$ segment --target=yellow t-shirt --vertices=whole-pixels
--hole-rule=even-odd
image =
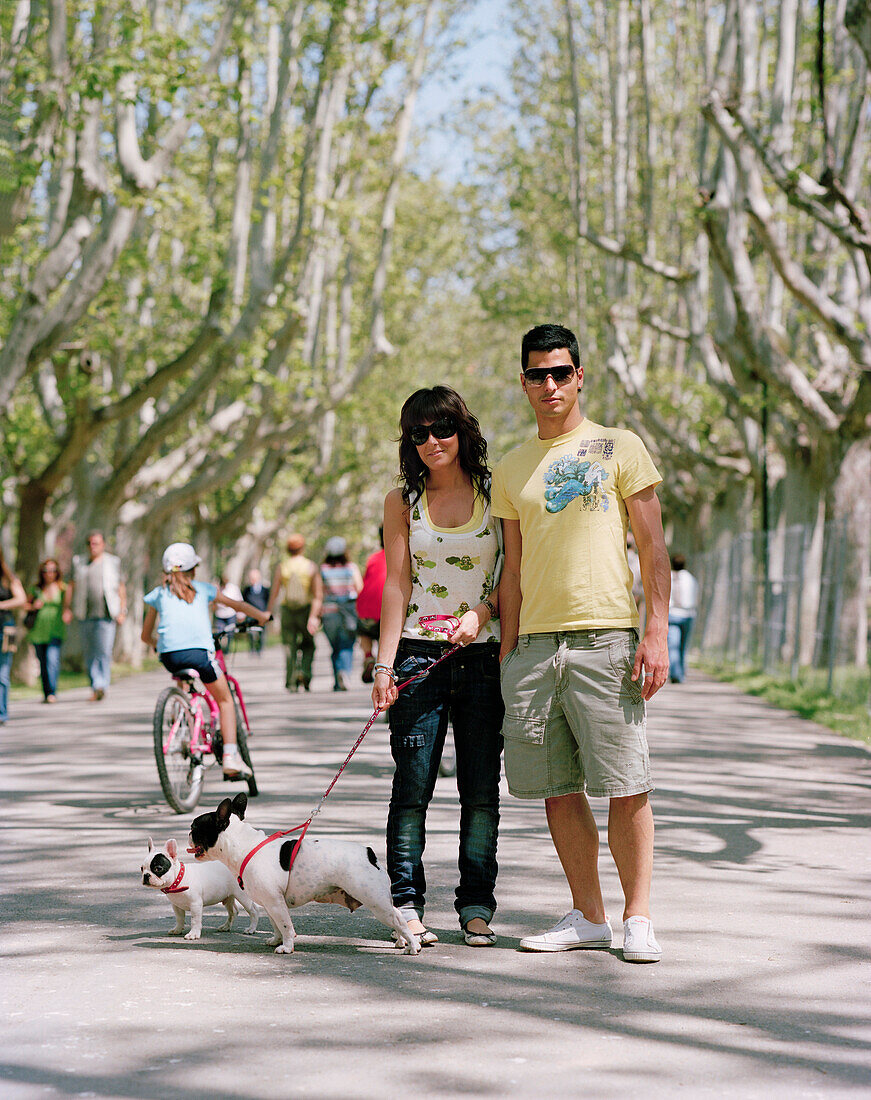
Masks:
[[[624,499],[662,480],[641,439],[630,431],[600,426],[585,418],[574,431],[553,439],[533,438],[510,452],[496,466],[493,476],[491,510],[494,516],[519,521],[522,537],[520,634],[582,629],[638,627],[639,621],[626,552],[628,520]]]
[[[301,555],[292,555],[284,557],[280,565],[280,574],[283,591],[283,605],[294,609],[307,606],[312,602],[312,581],[315,568],[312,562]]]

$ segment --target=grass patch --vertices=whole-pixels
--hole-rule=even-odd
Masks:
[[[871,712],[869,708],[869,687],[871,680],[868,670],[852,667],[837,669],[833,680],[833,691],[829,693],[827,671],[820,669],[801,669],[795,681],[785,673],[781,675],[765,673],[757,669],[737,669],[710,662],[699,661],[699,667],[719,679],[733,684],[746,693],[760,697],[780,708],[791,711],[841,734],[871,745]]]
[[[162,667],[156,657],[151,656],[145,659],[141,667],[136,667],[132,665],[119,662],[112,662],[112,683],[122,680],[126,677],[153,670]],[[71,689],[89,686],[89,681],[86,673],[65,670],[61,669],[58,681],[58,694]],[[10,699],[14,701],[38,698],[42,698],[42,689],[38,674],[36,683],[32,685],[25,685],[14,681],[10,689]]]

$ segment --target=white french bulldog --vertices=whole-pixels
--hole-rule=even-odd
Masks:
[[[251,921],[243,934],[250,935],[256,932],[261,910],[238,884],[234,875],[221,864],[184,864],[178,857],[178,847],[175,839],[169,839],[164,848],[155,847],[150,836],[148,842],[148,857],[141,867],[143,885],[163,892],[171,903],[176,917],[176,926],[168,935],[181,935],[184,930],[186,912],[191,913],[191,927],[184,939],[197,940],[201,937],[204,906],[222,903],[227,911],[227,920],[216,931],[230,931],[236,914],[236,900],[249,915]]]
[[[295,934],[289,910],[312,901],[345,905],[352,912],[362,905],[367,907],[380,922],[397,932],[397,945],[410,954],[418,954],[420,945],[402,913],[393,905],[388,874],[380,866],[372,849],[353,842],[331,839],[303,839],[291,868],[291,855],[298,838],[292,837],[286,841],[276,840],[261,847],[246,864],[243,879],[246,889],[254,900],[265,908],[276,934],[269,942],[278,953],[293,953]],[[246,858],[268,835],[243,821],[248,797],[243,792],[232,800],[225,798],[215,811],[201,815],[193,820],[190,831],[191,850],[197,861],[218,860],[237,877]]]

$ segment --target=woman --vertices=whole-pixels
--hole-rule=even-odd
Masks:
[[[346,691],[348,687],[348,677],[351,670],[357,627],[356,599],[362,587],[362,577],[357,565],[348,560],[346,540],[338,535],[327,540],[325,548],[325,559],[319,570],[323,586],[322,624],[331,647],[331,655],[334,674],[334,691]]]
[[[446,386],[417,390],[400,410],[399,485],[385,500],[384,525],[387,577],[383,594],[380,639],[372,698],[376,708],[390,708],[391,751],[396,765],[387,826],[388,865],[395,904],[403,911],[424,945],[438,940],[423,924],[426,885],[422,857],[425,845],[425,816],[434,788],[449,719],[453,726],[460,802],[459,881],[454,902],[467,945],[491,946],[497,938],[488,925],[494,913],[503,707],[499,686],[498,595],[495,589],[499,552],[497,522],[490,517],[486,442],[460,395]],[[460,626],[448,636],[425,629],[418,620],[425,615],[456,616]],[[397,684],[426,669],[454,642],[465,648],[398,693]]]
[[[55,703],[60,665],[60,653],[65,634],[65,626],[62,615],[65,587],[57,560],[48,558],[40,565],[38,581],[31,593],[31,598],[27,605],[28,612],[36,612],[36,617],[28,636],[36,652],[39,663],[44,700],[46,704]]]
[[[8,718],[8,694],[11,677],[11,668],[16,646],[16,630],[13,610],[26,605],[27,599],[23,586],[7,564],[4,556],[0,550],[0,636],[2,640],[0,647],[0,725],[5,725]]]

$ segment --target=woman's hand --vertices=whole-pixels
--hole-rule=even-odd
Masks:
[[[380,711],[388,709],[398,698],[398,690],[392,677],[381,669],[375,672],[371,698],[375,708]]]
[[[483,627],[484,623],[479,617],[477,609],[471,609],[462,616],[459,627],[449,638],[450,643],[459,644],[464,647],[474,642]]]

